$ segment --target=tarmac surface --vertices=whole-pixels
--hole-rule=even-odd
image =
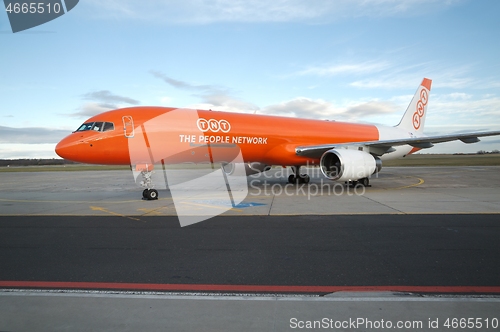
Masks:
[[[280,291],[280,287],[291,292],[303,286],[312,286],[310,293],[328,293],[329,286],[387,286],[389,290],[399,290],[401,286],[453,286],[466,287],[490,286],[494,292],[499,285],[500,267],[500,226],[497,215],[450,215],[388,215],[288,216],[218,217],[181,229],[175,217],[144,217],[141,222],[114,216],[90,217],[11,217],[1,222],[0,281],[55,281],[81,283],[85,282],[96,283],[96,288],[108,288],[101,283],[137,283],[141,290],[145,288],[144,284],[165,284],[176,285],[163,290],[198,290],[197,286],[220,285],[213,290],[254,291]]]
[[[286,182],[288,173],[275,169],[257,177],[249,177],[247,198],[238,206],[229,206],[211,192],[204,193],[205,188],[199,187],[200,196],[184,202],[190,213],[234,216],[245,215],[326,215],[349,214],[439,214],[446,213],[459,214],[463,213],[474,214],[500,213],[500,167],[477,167],[393,167],[384,169],[371,180],[372,187],[357,189],[324,179],[317,169],[307,169],[312,177],[311,184],[291,185]],[[40,172],[0,173],[0,216],[62,215],[67,216],[108,215],[135,217],[148,216],[176,216],[177,212],[170,191],[159,189],[159,201],[141,201],[142,189],[136,185],[131,171],[98,171],[72,172]]]
[[[350,330],[394,329],[398,322],[411,325],[410,330],[446,329],[446,320],[475,318],[474,325],[461,330],[491,330],[500,318],[500,245],[500,167],[385,168],[378,177],[371,180],[372,187],[355,189],[323,180],[311,169],[312,180],[309,185],[288,185],[286,175],[275,169],[250,181],[247,198],[238,206],[228,206],[218,197],[196,198],[186,203],[194,215],[209,212],[216,217],[185,227],[180,227],[171,193],[161,189],[158,201],[141,200],[141,189],[135,185],[131,171],[0,173],[0,289],[0,331],[28,330],[49,331],[64,330],[281,331],[301,329],[313,324],[317,329]],[[381,320],[390,321],[393,326],[381,325]]]

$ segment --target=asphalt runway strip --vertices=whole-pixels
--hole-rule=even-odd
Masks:
[[[500,247],[498,243],[500,232],[499,214],[428,214],[422,215],[407,215],[266,216],[243,217],[221,216],[181,229],[176,217],[141,217],[141,222],[117,216],[1,216],[0,224],[0,288],[93,289],[229,292],[329,293],[339,291],[393,291],[435,293],[471,293],[500,294]]]

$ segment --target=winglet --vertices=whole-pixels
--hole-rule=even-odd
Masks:
[[[418,134],[422,134],[425,122],[425,118],[427,113],[427,108],[432,81],[428,78],[424,78],[421,84],[417,90],[405,113],[402,118],[400,122],[396,127],[405,129],[411,132]]]

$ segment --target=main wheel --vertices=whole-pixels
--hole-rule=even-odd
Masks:
[[[361,183],[358,182],[354,187],[353,187],[356,193],[356,190],[363,190],[363,193],[365,188]]]
[[[369,185],[369,179],[367,178],[361,178],[363,179],[359,179],[358,182],[360,184],[365,187],[368,187]]]
[[[294,174],[290,174],[292,175],[289,175],[288,179],[288,183],[293,184],[296,182],[296,178]]]
[[[306,174],[302,176],[301,177],[301,182],[307,184],[310,182],[310,176]]]
[[[147,199],[148,197],[148,193],[149,189],[144,189],[143,193],[142,194],[144,199]]]

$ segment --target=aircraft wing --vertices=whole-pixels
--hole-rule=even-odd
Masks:
[[[295,150],[297,155],[315,158],[320,158],[325,151],[335,148],[350,146],[361,146],[370,147],[370,152],[379,156],[394,151],[393,146],[408,145],[418,148],[429,148],[433,146],[433,144],[459,140],[465,143],[475,143],[480,141],[479,137],[493,136],[500,135],[500,131],[489,131],[487,132],[480,132],[460,134],[455,134],[407,138],[388,140],[367,141],[361,142],[353,142],[333,144],[328,144],[312,146],[298,146]]]

